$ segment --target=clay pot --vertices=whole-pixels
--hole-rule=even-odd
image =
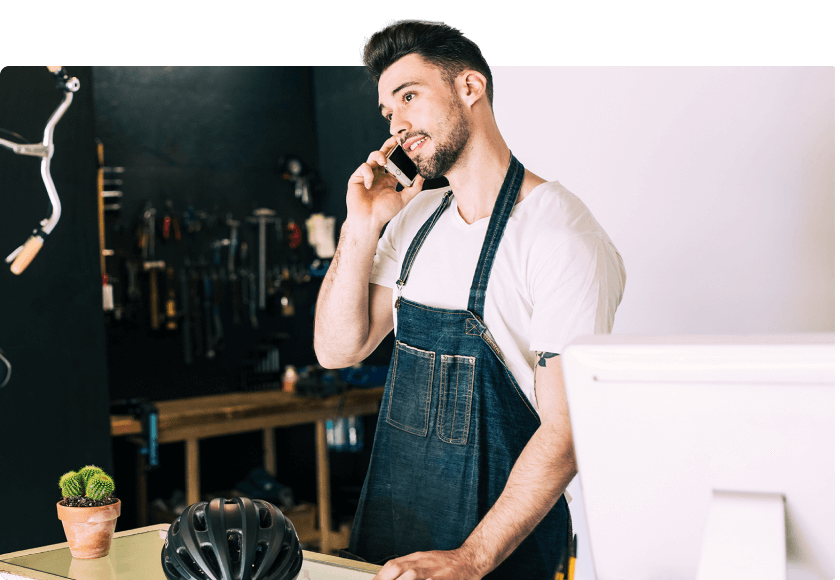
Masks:
[[[109,554],[112,539],[116,525],[116,521],[121,511],[121,501],[115,503],[96,507],[69,507],[57,504],[58,517],[62,522],[71,553],[74,558],[85,559],[101,558]]]

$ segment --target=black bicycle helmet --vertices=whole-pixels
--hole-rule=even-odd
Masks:
[[[232,499],[216,498],[209,502],[198,502],[186,508],[170,527],[161,554],[161,562],[165,574],[169,580],[295,580],[302,566],[303,556],[298,537],[292,524],[279,508],[268,502],[239,497]]]

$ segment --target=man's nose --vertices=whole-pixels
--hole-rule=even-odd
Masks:
[[[393,113],[392,116],[390,126],[390,132],[393,136],[397,136],[399,140],[400,135],[405,134],[408,130],[410,126],[403,116],[401,117]]]

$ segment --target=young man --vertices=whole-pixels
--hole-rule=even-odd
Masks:
[[[347,213],[337,251],[318,298],[315,323],[315,351],[322,365],[338,369],[364,360],[393,328],[396,342],[375,437],[373,452],[348,551],[370,562],[387,562],[375,580],[407,579],[552,578],[572,526],[563,492],[577,471],[559,353],[577,335],[609,332],[624,287],[624,268],[618,252],[582,202],[558,183],[550,183],[526,170],[511,153],[497,127],[492,108],[492,76],[477,46],[442,23],[400,22],[373,35],[365,49],[365,63],[378,83],[379,107],[393,134],[348,180]],[[384,171],[386,151],[399,143],[417,165],[420,176],[411,188],[398,190],[396,179]],[[452,192],[421,191],[424,179],[446,176]]]

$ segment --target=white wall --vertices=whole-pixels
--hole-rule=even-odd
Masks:
[[[545,179],[560,181],[586,203],[613,240],[624,259],[628,275],[624,298],[615,316],[615,334],[735,334],[834,331],[834,146],[834,69],[794,67],[726,68],[493,67],[495,117],[512,151],[525,166]],[[577,579],[593,578],[581,501],[570,503],[580,544]],[[576,480],[569,489],[573,497],[581,498]]]

